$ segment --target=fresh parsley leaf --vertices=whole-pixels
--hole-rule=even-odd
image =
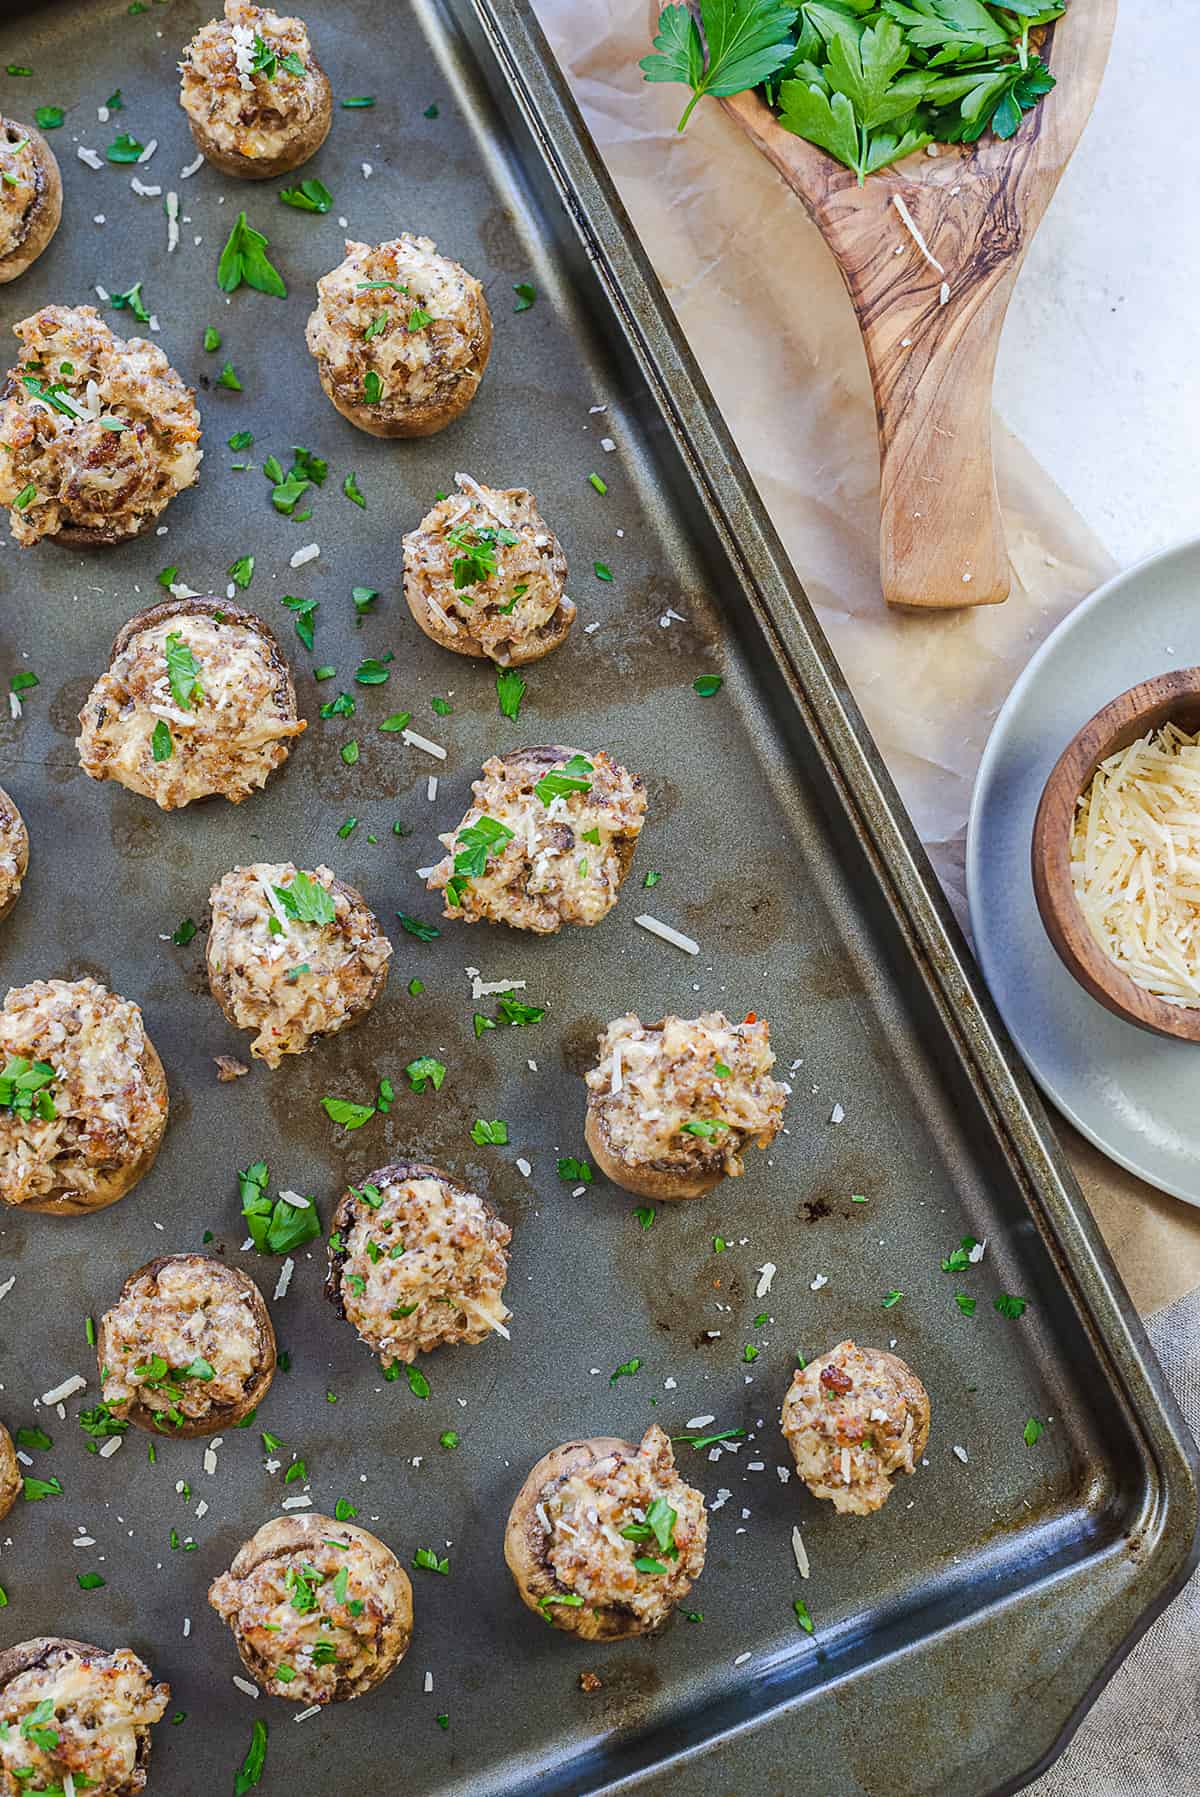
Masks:
[[[535,287],[531,283],[523,282],[513,285],[513,291],[516,296],[516,302],[513,309],[516,314],[529,309],[534,305],[537,296]]]
[[[369,657],[362,660],[356,670],[354,677],[357,683],[369,686],[385,684],[389,676],[389,667],[384,661],[374,657]]]
[[[499,995],[497,1002],[500,1016],[505,1023],[513,1027],[524,1027],[541,1021],[545,1015],[545,1007],[527,1005],[517,1000],[513,991]]]
[[[333,897],[326,885],[299,869],[288,886],[273,886],[272,890],[286,914],[297,921],[312,923],[322,926],[333,923],[337,915]]]
[[[993,1308],[1003,1317],[1012,1320],[1018,1319],[1026,1312],[1027,1302],[1025,1298],[1006,1293],[1002,1293],[993,1300]]]
[[[593,1172],[589,1162],[573,1157],[559,1157],[556,1162],[556,1168],[559,1178],[574,1183],[591,1183],[593,1179]]]
[[[57,106],[49,105],[36,108],[34,112],[35,122],[40,129],[45,130],[61,128],[65,118],[64,110]]]
[[[413,1563],[414,1568],[427,1570],[444,1575],[448,1575],[450,1571],[449,1559],[445,1556],[439,1557],[435,1550],[424,1548],[419,1548],[414,1552]]]
[[[372,96],[355,96],[341,99],[340,104],[343,109],[366,109],[374,106],[376,99]]]
[[[281,202],[296,209],[325,214],[331,209],[333,197],[321,181],[315,178],[305,178],[296,187],[280,189],[279,198]]]
[[[245,1793],[259,1785],[265,1762],[268,1735],[266,1722],[259,1717],[253,1721],[251,1742],[245,1757],[235,1776],[234,1797],[245,1797]]]
[[[127,133],[120,133],[104,153],[110,162],[121,164],[136,163],[146,146]]]
[[[212,353],[220,349],[222,345],[222,339],[218,330],[210,325],[205,329],[203,337],[203,346],[206,352]]]
[[[470,1134],[472,1141],[478,1145],[508,1145],[509,1139],[507,1123],[503,1120],[488,1121],[483,1119],[476,1119],[471,1128]]]
[[[614,578],[612,571],[604,562],[596,561],[593,565],[596,578],[604,582],[611,583]]]
[[[268,1168],[265,1162],[257,1162],[238,1174],[243,1212],[250,1235],[258,1252],[269,1254],[286,1253],[319,1237],[322,1232],[317,1206],[311,1199],[305,1206],[296,1205],[280,1194],[273,1201],[267,1191]]]
[[[793,1600],[793,1609],[800,1627],[810,1636],[815,1633],[815,1625],[803,1599],[797,1598]]]
[[[440,929],[436,926],[402,912],[397,912],[396,917],[405,931],[423,942],[428,942],[440,936]]]
[[[173,946],[185,946],[193,940],[197,933],[197,927],[193,919],[189,917],[182,921],[173,933],[171,939]]]
[[[216,384],[225,389],[239,392],[243,390],[241,382],[230,360],[226,360],[216,380]]]
[[[412,1092],[420,1094],[426,1090],[427,1085],[431,1085],[435,1092],[441,1089],[446,1073],[445,1065],[431,1056],[418,1056],[403,1069],[409,1080]]]
[[[410,1363],[406,1368],[407,1381],[411,1392],[418,1398],[423,1400],[428,1398],[430,1394],[430,1388],[427,1380],[423,1373]]]
[[[637,1206],[632,1213],[644,1231],[652,1226],[655,1219],[656,1211],[655,1206]]]
[[[280,600],[294,615],[294,626],[298,638],[307,649],[312,650],[314,645],[315,615],[319,608],[319,601],[284,594]]]
[[[217,273],[218,286],[227,294],[236,291],[243,282],[259,291],[279,297],[286,297],[287,289],[283,278],[270,262],[266,254],[269,239],[248,225],[244,210],[238,216],[220,256]]]
[[[363,398],[368,405],[378,404],[382,397],[384,389],[382,380],[378,372],[373,369],[368,369],[364,375],[363,388]]]
[[[592,783],[589,777],[594,771],[593,764],[580,754],[574,754],[561,769],[546,774],[536,783],[533,790],[545,806],[549,806],[555,798],[573,793],[590,791]]]
[[[143,282],[139,281],[126,291],[111,294],[109,304],[116,310],[128,309],[140,323],[149,323],[150,313],[141,296]]]
[[[514,669],[499,668],[497,672],[496,681],[497,697],[501,714],[515,722],[519,720],[520,708],[526,689],[526,682],[520,673]]]
[[[366,1124],[376,1113],[376,1107],[326,1095],[321,1100],[323,1108],[332,1121],[341,1125],[348,1131],[356,1130]]]
[[[238,588],[244,591],[249,587],[253,576],[255,565],[255,559],[253,555],[239,557],[228,569],[228,574]]]
[[[46,1480],[25,1476],[22,1482],[23,1495],[26,1502],[37,1502],[54,1495],[62,1495],[63,1487],[56,1475]]]
[[[159,718],[156,723],[151,738],[152,758],[157,764],[170,758],[173,752],[173,742],[169,727],[164,719]]]
[[[975,1315],[977,1300],[973,1296],[957,1291],[954,1295],[954,1301],[961,1314],[969,1318]]]
[[[736,94],[758,85],[780,70],[792,54],[793,42],[789,30],[796,16],[795,7],[774,0],[701,0],[700,9],[703,36],[686,4],[668,5],[658,17],[658,33],[653,40],[656,53],[643,58],[639,65],[648,82],[680,82],[693,90],[677,128],[682,132],[698,100],[705,94],[720,96]]]
[[[643,1365],[642,1358],[634,1357],[618,1366],[610,1377],[610,1386],[614,1386],[619,1378],[635,1376]]]
[[[231,435],[227,440],[227,445],[231,450],[240,451],[252,447],[254,440],[253,433],[248,430],[239,430]]]
[[[189,646],[178,631],[172,631],[166,637],[164,649],[170,690],[177,705],[184,711],[191,710],[194,701],[205,694],[200,678],[200,666]]]
[[[693,684],[694,691],[701,697],[713,696],[720,690],[723,683],[722,677],[714,675],[704,675],[696,678]]]
[[[1035,1417],[1030,1417],[1025,1423],[1023,1431],[1023,1439],[1026,1446],[1032,1447],[1038,1442],[1044,1432],[1044,1425]]]
[[[343,494],[361,508],[366,510],[366,500],[358,486],[356,474],[352,472],[345,477],[343,484]]]
[[[392,714],[378,726],[379,730],[386,733],[399,733],[406,729],[411,721],[411,713],[404,711]]]

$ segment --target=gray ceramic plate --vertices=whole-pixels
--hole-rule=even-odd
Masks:
[[[1108,1013],[1075,982],[1053,950],[1036,909],[1030,867],[1030,842],[1037,804],[1052,766],[1073,733],[1101,706],[1132,685],[1169,669],[1200,664],[1200,541],[1154,555],[1095,591],[1047,640],[1011,691],[990,736],[977,779],[968,833],[967,889],[976,950],[991,992],[1018,1047],[1043,1090],[1076,1127],[1112,1159],[1173,1196],[1200,1205],[1200,1046],[1153,1036]]]

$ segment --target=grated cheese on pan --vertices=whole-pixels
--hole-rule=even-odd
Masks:
[[[1169,724],[1111,755],[1101,764],[1078,806],[1070,845],[1074,891],[1090,931],[1106,955],[1139,986],[1174,1004],[1200,1006],[1200,738]]]
[[[692,955],[697,955],[701,951],[697,942],[662,922],[650,914],[642,914],[635,917],[634,922],[648,932]]]
[[[810,1574],[810,1564],[808,1555],[798,1526],[793,1526],[791,1537],[792,1546],[797,1568],[801,1577],[808,1580]]]

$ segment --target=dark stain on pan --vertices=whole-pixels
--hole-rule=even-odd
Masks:
[[[129,793],[114,785],[111,794],[109,825],[113,846],[121,860],[127,864],[160,859],[166,852],[162,815],[152,801],[137,794]],[[185,865],[192,859],[186,840],[177,830],[171,833],[170,859],[177,865]]]
[[[798,989],[808,998],[827,999],[857,998],[865,995],[865,987],[860,973],[852,957],[832,951],[814,953],[797,960],[793,972]]]
[[[628,1653],[623,1657],[599,1663],[598,1671],[602,1684],[602,1691],[592,1694],[590,1701],[599,1711],[599,1718],[604,1728],[613,1732],[626,1732],[643,1728],[664,1683],[662,1673],[653,1659]],[[590,1718],[595,1723],[596,1717],[592,1712]],[[573,1676],[577,1677],[577,1670],[573,1668]]]
[[[110,991],[114,990],[111,972],[107,967],[85,956],[73,955],[60,964],[54,976],[67,981],[76,981],[91,977]]]
[[[734,937],[732,945],[739,953],[761,952],[777,942],[790,926],[783,897],[788,891],[792,871],[787,863],[768,863],[756,868],[753,880],[749,881],[742,875],[714,880],[703,897],[688,902],[684,908],[684,929],[699,938]]]
[[[49,720],[56,731],[74,740],[79,735],[79,714],[95,683],[95,677],[86,675],[66,681],[58,690],[51,701],[48,710]]]
[[[529,268],[529,252],[520,234],[513,213],[503,205],[496,205],[482,217],[478,227],[480,245],[487,262],[498,271],[515,274],[527,272]]]
[[[592,1013],[576,1019],[564,1028],[559,1038],[559,1047],[562,1064],[567,1071],[581,1078],[596,1065],[598,1037],[606,1026]]]

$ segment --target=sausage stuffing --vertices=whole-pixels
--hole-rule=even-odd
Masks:
[[[0,394],[0,503],[10,508],[11,533],[24,547],[55,535],[72,542],[113,543],[136,536],[152,524],[173,497],[198,479],[201,427],[194,396],[157,346],[141,338],[118,339],[92,306],[49,306],[12,327],[21,344],[21,363],[9,371]]]
[[[62,1792],[71,1788],[90,1797],[133,1797],[145,1788],[152,1726],[161,1720],[170,1698],[170,1686],[154,1682],[148,1666],[129,1648],[106,1650],[62,1638],[44,1637],[0,1652],[0,1778],[5,1794]]]
[[[838,1512],[866,1515],[880,1508],[890,1494],[893,1480],[899,1473],[912,1473],[927,1444],[930,1418],[929,1398],[919,1379],[901,1359],[887,1351],[862,1348],[847,1339],[795,1373],[783,1406],[782,1431],[791,1448],[799,1474],[815,1497],[831,1500]]]
[[[328,132],[331,113],[328,81],[315,58],[304,22],[240,0],[225,0],[223,18],[203,25],[182,52],[180,100],[198,147],[228,173],[264,177],[283,173],[313,154]]]

